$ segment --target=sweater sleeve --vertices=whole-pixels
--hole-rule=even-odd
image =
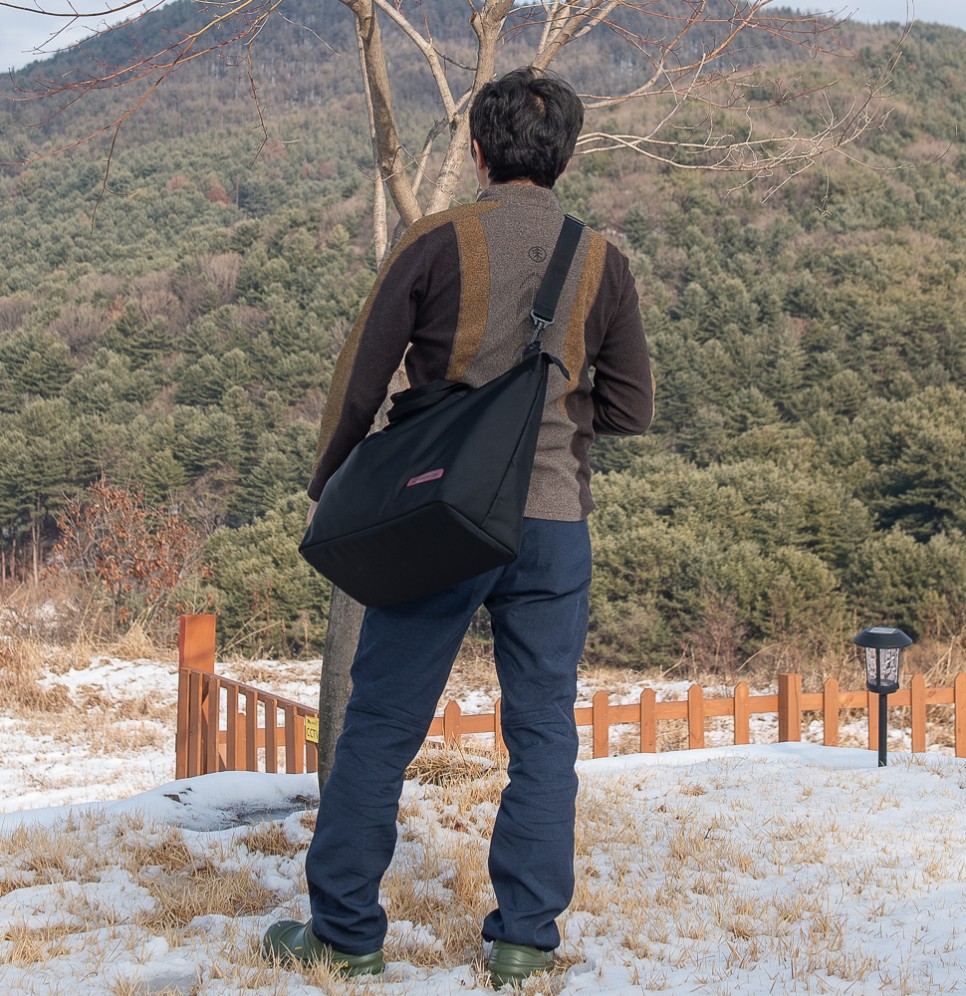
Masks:
[[[654,412],[654,384],[646,339],[641,319],[638,294],[625,256],[609,245],[605,279],[601,288],[602,299],[611,304],[593,361],[594,368],[592,397],[594,410],[593,428],[596,434],[611,435],[630,435],[643,433],[650,426]]]
[[[343,463],[353,448],[366,436],[385,397],[392,377],[402,360],[411,337],[420,301],[425,291],[426,267],[420,239],[404,237],[380,273],[338,357],[322,418],[313,474],[308,489],[309,497],[317,501],[327,481]]]

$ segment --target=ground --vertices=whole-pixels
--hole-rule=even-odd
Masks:
[[[382,889],[390,920],[385,977],[349,985],[335,982],[321,969],[303,976],[262,962],[258,939],[274,919],[309,915],[302,866],[314,820],[316,776],[223,773],[172,782],[175,661],[23,648],[6,656],[7,711],[0,721],[4,790],[0,818],[0,988],[10,993],[225,994],[383,993],[387,996],[486,992],[479,922],[494,900],[486,876],[487,841],[506,773],[484,742],[456,752],[430,748],[417,760],[400,804],[398,852]],[[774,725],[765,719],[753,732],[756,745],[593,759],[583,750],[577,845],[577,893],[560,923],[563,936],[557,971],[526,986],[529,991],[572,996],[579,993],[923,993],[965,991],[966,957],[961,913],[966,904],[966,762],[937,753],[910,755],[905,730],[897,730],[887,770],[865,749],[775,743]],[[316,697],[319,662],[220,662],[217,671],[308,704]],[[448,691],[468,712],[487,711],[496,692],[487,664],[472,660],[460,666]],[[616,702],[636,699],[643,679],[633,672],[600,671],[581,675],[582,704],[604,687]],[[684,697],[688,682],[650,681],[661,697]],[[865,727],[858,719],[847,735],[864,743]],[[725,727],[708,738],[727,743]]]

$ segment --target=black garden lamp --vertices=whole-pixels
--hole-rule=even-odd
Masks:
[[[868,691],[879,695],[878,756],[878,767],[884,767],[887,763],[887,696],[899,690],[899,665],[901,650],[914,642],[901,629],[885,627],[872,627],[865,629],[852,639],[855,644],[864,648]]]

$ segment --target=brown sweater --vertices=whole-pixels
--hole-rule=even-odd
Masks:
[[[481,386],[518,362],[532,327],[529,313],[564,219],[554,192],[530,184],[491,184],[476,202],[426,217],[411,226],[387,260],[339,356],[322,420],[315,468],[308,492],[317,501],[327,480],[369,430],[403,355],[410,384],[416,387],[443,377]],[[528,517],[570,521],[582,520],[592,509],[588,449],[596,434],[634,435],[645,431],[653,417],[653,381],[635,286],[624,255],[597,233],[585,228],[557,306],[555,323],[543,333],[544,350],[559,357],[570,372],[569,381],[551,367],[546,404],[526,509]]]

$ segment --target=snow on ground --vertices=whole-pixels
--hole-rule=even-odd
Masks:
[[[105,655],[58,666],[54,655],[39,683],[46,691],[59,691],[65,709],[27,717],[12,711],[0,716],[0,812],[43,806],[109,800],[147,790],[174,777],[175,710],[177,695],[177,662],[143,659],[125,660]],[[288,699],[313,705],[318,701],[320,660],[288,661],[255,661],[217,662],[217,673],[261,688]],[[457,669],[443,699],[457,699],[464,714],[491,712],[499,692],[492,666],[473,668],[471,685]],[[579,682],[579,704],[587,706],[600,688],[611,691],[614,704],[636,700],[645,684],[638,676],[584,675]],[[689,682],[651,682],[660,699],[686,698]],[[755,741],[775,740],[776,719],[770,716],[756,724]],[[728,743],[727,735],[710,734],[709,743]]]
[[[931,993],[963,991],[966,986],[966,763],[933,755],[895,756],[884,770],[869,751],[787,743],[580,762],[582,828],[576,901],[561,920],[563,969],[532,988],[565,996],[588,993]],[[314,797],[314,777],[224,773],[167,784],[124,801],[10,813],[0,818],[0,834],[85,833],[107,845],[133,835],[148,839],[175,832],[197,864],[218,864],[221,876],[244,869],[273,899],[259,915],[200,915],[179,932],[151,927],[156,900],[143,870],[110,863],[97,874],[33,885],[39,874],[8,858],[3,875],[12,887],[0,889],[0,988],[7,993],[315,993],[341,990],[285,970],[252,968],[253,952],[265,927],[279,917],[308,915],[300,866],[310,834],[303,815]],[[463,824],[447,818],[439,787],[407,782],[395,868],[441,898],[428,923],[393,920],[389,940],[396,950],[431,950],[447,920],[461,918],[448,860],[429,873],[428,854],[486,852],[472,816]],[[385,976],[350,990],[396,995],[486,992],[470,963],[433,965],[431,957],[391,958]],[[293,845],[292,853],[264,853],[247,843],[251,822],[272,813]],[[53,937],[66,930],[41,956],[23,963],[14,948],[29,930]],[[201,878],[197,890],[217,880]]]
[[[87,666],[49,666],[41,684],[63,696],[63,710],[0,717],[0,991],[12,993],[189,994],[368,992],[397,996],[485,992],[475,925],[490,901],[485,876],[486,843],[499,788],[457,796],[441,786],[407,782],[400,812],[399,848],[386,885],[391,922],[387,973],[378,980],[347,986],[261,964],[256,947],[265,927],[278,918],[308,916],[302,868],[316,797],[315,777],[226,772],[172,783],[177,667],[169,662],[98,657]],[[562,922],[561,968],[528,990],[565,996],[588,993],[966,993],[966,762],[938,754],[910,755],[907,732],[899,730],[885,770],[868,750],[774,743],[582,761],[577,894]],[[308,703],[317,695],[318,662],[218,664],[218,672]],[[581,680],[582,705],[602,686],[614,692],[612,701],[634,701],[642,686],[633,680],[615,688],[612,675],[590,675]],[[458,678],[450,691],[467,713],[490,710],[496,689],[483,683],[471,695]],[[774,719],[759,718],[752,736],[774,742]],[[687,683],[658,684],[659,698],[684,698]],[[454,928],[474,939],[454,958]]]
[[[0,719],[0,755],[5,759],[0,774],[0,809],[7,810],[107,799],[148,789],[173,778],[175,704],[177,695],[177,664],[151,661],[123,661],[112,658],[95,658],[81,667],[48,666],[38,684],[48,692],[59,691],[61,708],[52,705],[46,710],[37,712],[9,710]]]
[[[55,654],[39,682],[44,689],[60,692],[65,709],[27,717],[12,710],[0,716],[0,812],[51,805],[110,800],[148,790],[174,777],[175,710],[177,694],[177,662],[144,659],[128,660],[105,656],[58,666]],[[218,661],[216,672],[304,704],[317,703],[321,661]],[[637,701],[644,686],[654,689],[659,700],[685,699],[690,682],[646,679],[632,672],[605,671],[582,674],[578,684],[578,705],[589,705],[596,691],[608,690],[613,705]],[[499,691],[492,665],[474,665],[465,673],[457,668],[442,700],[458,700],[464,715],[491,712]],[[777,717],[773,715],[752,715],[750,727],[752,743],[765,744],[777,741]],[[841,717],[840,742],[844,745],[865,745],[866,721]],[[730,720],[708,720],[706,738],[708,746],[724,746],[733,742]],[[687,745],[684,724],[661,724],[660,750]],[[611,751],[633,750],[637,739],[637,727],[614,727]],[[911,730],[890,727],[890,750],[911,750]],[[822,727],[819,719],[805,727],[802,737],[811,742],[822,743]],[[728,697],[730,688],[704,688],[707,697]],[[590,757],[590,730],[582,732],[582,756]],[[929,750],[948,754],[952,751],[930,742]],[[773,693],[775,688],[759,688],[753,694]],[[479,737],[480,744],[492,738]]]

